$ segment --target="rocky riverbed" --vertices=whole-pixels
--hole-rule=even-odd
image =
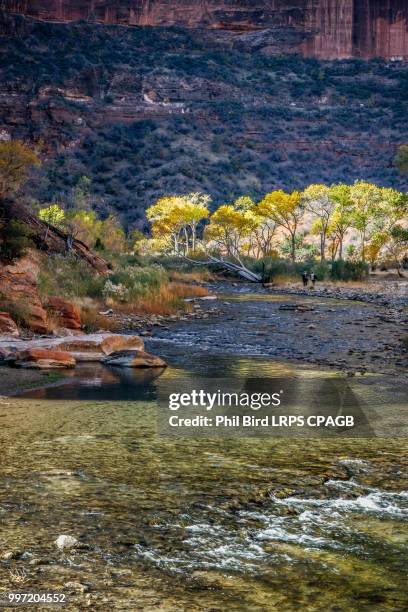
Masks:
[[[168,329],[157,329],[148,344],[160,355],[159,342],[183,344],[190,350],[215,351],[219,353],[264,356],[285,360],[317,364],[343,370],[349,375],[362,374],[368,371],[408,375],[408,352],[403,342],[408,333],[408,295],[403,291],[386,287],[376,292],[369,285],[366,289],[358,288],[322,287],[317,290],[304,291],[295,286],[280,288],[265,288],[252,284],[216,282],[210,285],[210,291],[219,298],[211,302],[201,302],[199,308],[204,309],[211,322],[205,319],[188,322],[180,321]]]
[[[252,355],[319,365],[344,371],[348,376],[363,375],[367,372],[392,373],[408,377],[408,352],[404,340],[408,335],[408,292],[406,283],[371,283],[361,287],[330,285],[304,290],[297,285],[265,288],[255,284],[220,281],[209,283],[210,296],[203,298],[190,299],[191,312],[178,315],[146,317],[130,316],[121,319],[123,333],[134,336],[135,332],[142,336],[149,350],[160,358],[162,352],[171,354],[171,346],[185,345],[187,357],[190,351],[213,351],[219,354]],[[0,353],[6,354],[10,346],[16,351],[29,351],[22,363],[26,366],[42,357],[35,352],[44,347],[48,349],[73,348],[70,355],[77,359],[89,361],[92,355],[80,355],[82,343],[88,344],[87,352],[106,335],[118,338],[116,351],[130,348],[143,349],[143,340],[137,340],[137,346],[123,335],[95,334],[97,335],[62,338],[35,337],[26,339],[0,338]],[[3,368],[0,373],[2,394],[46,383],[47,376],[23,373],[18,375],[11,369],[5,374]],[[106,356],[100,350],[95,359],[99,361]]]

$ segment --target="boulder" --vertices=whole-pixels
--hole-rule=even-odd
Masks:
[[[55,542],[56,545],[60,550],[76,548],[78,546],[79,542],[75,537],[68,535],[60,535]]]
[[[58,350],[66,351],[72,354],[77,361],[102,361],[104,357],[116,352],[124,350],[144,350],[144,341],[139,336],[132,336],[108,334],[92,334],[82,337],[72,338],[61,340],[55,345]]]
[[[37,286],[37,279],[39,271],[39,255],[34,251],[29,251],[26,256],[13,263],[6,265],[0,265],[0,297],[3,302],[9,302],[19,308],[20,312],[20,316],[25,326],[34,332],[44,334],[48,332],[48,327],[47,314],[42,305]]]
[[[103,363],[107,365],[122,367],[139,368],[163,368],[168,366],[161,358],[150,354],[142,350],[123,350],[121,351],[114,352],[103,359]]]
[[[64,351],[41,348],[30,348],[17,353],[15,363],[16,366],[26,368],[42,369],[71,368],[76,366],[76,359],[69,353]]]
[[[79,330],[81,327],[81,320],[79,307],[64,299],[59,297],[49,297],[45,303],[45,306],[50,316],[58,325],[60,327],[72,330]]]
[[[6,335],[14,337],[18,337],[20,334],[17,325],[11,317],[7,312],[0,312],[0,335]]]

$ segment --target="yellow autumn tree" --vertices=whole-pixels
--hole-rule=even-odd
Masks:
[[[320,241],[320,258],[323,262],[326,257],[326,242],[331,220],[336,204],[332,197],[330,188],[322,184],[312,184],[305,189],[302,194],[302,200],[306,210],[313,215],[312,233],[319,235]]]
[[[152,223],[152,235],[155,239],[167,237],[172,246],[172,251],[176,254],[182,254],[187,255],[190,251],[194,252],[197,248],[197,230],[199,223],[208,218],[210,213],[208,208],[210,201],[209,195],[197,193],[193,193],[185,196],[181,195],[169,196],[161,198],[153,205],[147,209],[146,213],[147,219]]]
[[[300,192],[294,191],[291,193],[287,193],[282,190],[278,190],[267,194],[259,204],[259,210],[263,212],[264,217],[269,219],[275,223],[277,227],[281,227],[289,236],[291,247],[291,259],[295,262],[296,256],[296,240],[300,223],[304,215],[304,205],[302,201]]]
[[[244,241],[248,239],[255,228],[257,223],[251,211],[247,211],[237,210],[232,204],[227,204],[219,207],[211,216],[209,225],[205,228],[205,239],[211,243],[215,249],[229,257],[235,259],[241,263],[241,255],[245,247]]]

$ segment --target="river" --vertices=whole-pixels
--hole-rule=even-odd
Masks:
[[[164,372],[109,369],[92,365],[84,366],[49,387],[0,400],[1,430],[0,505],[2,554],[13,551],[13,559],[0,558],[1,583],[4,590],[65,591],[71,599],[66,609],[162,610],[339,611],[406,610],[407,533],[408,503],[406,439],[376,437],[379,422],[393,420],[407,408],[407,382],[401,381],[397,390],[393,374],[373,372],[347,380],[342,371],[274,357],[276,346],[267,345],[269,325],[279,326],[275,312],[258,295],[223,296],[227,312],[222,318],[178,323],[148,339],[148,349],[164,357],[170,365]],[[311,383],[316,394],[347,384],[373,426],[369,438],[284,439],[277,437],[169,437],[157,435],[157,398],[161,388],[179,389],[185,380],[208,381],[215,378],[236,381],[262,379],[301,390]],[[59,551],[53,542],[62,534],[74,535],[83,545],[79,550]],[[321,308],[333,311],[339,322],[346,304],[320,300]],[[296,345],[296,339],[281,335],[282,350]],[[296,298],[273,298],[273,304],[294,303]],[[364,316],[364,305],[352,304],[359,316]],[[238,318],[227,309],[229,304],[240,313]]]

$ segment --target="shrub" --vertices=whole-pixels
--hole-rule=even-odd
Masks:
[[[106,283],[103,291],[105,296],[109,296],[123,302],[131,302],[147,295],[157,293],[164,284],[167,284],[168,278],[166,271],[159,265],[153,265],[149,266],[128,266],[117,269]]]
[[[31,238],[31,230],[23,223],[12,219],[6,221],[2,227],[1,231],[0,246],[0,259],[7,261],[12,261],[21,257],[24,256],[28,248],[33,245]]]
[[[368,264],[361,261],[351,261],[337,260],[332,263],[331,268],[331,272],[330,277],[334,280],[355,281],[362,280],[368,277],[369,273],[369,268]]]
[[[100,314],[101,304],[90,303],[81,305],[81,322],[86,333],[93,333],[101,329],[108,331],[117,332],[121,330],[122,326],[121,322],[106,315]]]
[[[24,327],[29,317],[29,310],[25,304],[20,302],[15,302],[11,301],[0,293],[0,311],[7,312],[16,323],[20,326]]]
[[[363,280],[368,277],[369,271],[368,264],[360,261],[345,261],[341,260],[333,261],[317,262],[313,257],[293,263],[291,260],[266,257],[258,260],[246,259],[245,262],[250,269],[260,274],[265,271],[266,280],[270,280],[275,281],[276,277],[282,281],[283,278],[299,279],[303,271],[310,273],[313,271],[316,275],[318,280],[333,279],[331,280],[354,281]]]
[[[38,282],[40,295],[44,296],[55,295],[68,298],[95,297],[93,298],[101,297],[106,278],[98,274],[84,261],[77,258],[73,255],[64,256],[60,255],[54,256],[45,258],[42,263]]]

